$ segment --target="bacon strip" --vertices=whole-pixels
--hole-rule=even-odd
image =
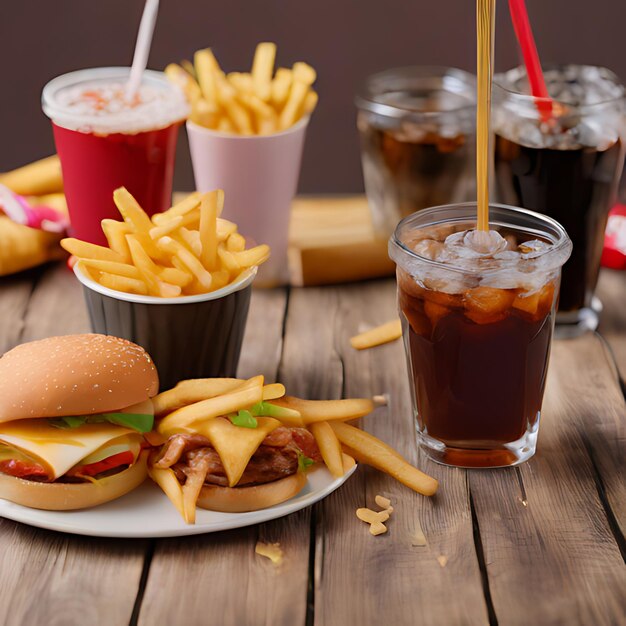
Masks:
[[[195,449],[202,447],[210,446],[210,442],[206,437],[196,434],[190,435],[186,434],[172,435],[162,448],[160,457],[153,466],[160,469],[165,469],[169,468],[178,462],[183,454]]]

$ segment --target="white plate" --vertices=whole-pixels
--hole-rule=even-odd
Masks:
[[[83,535],[119,538],[143,538],[172,537],[207,533],[243,527],[278,518],[300,510],[319,501],[340,487],[354,473],[355,465],[341,479],[334,479],[324,466],[309,472],[307,485],[298,495],[283,503],[267,509],[244,513],[223,513],[198,509],[195,525],[187,525],[162,491],[149,478],[136,490],[116,500],[94,508],[76,511],[47,511],[28,508],[0,499],[0,517],[51,530]]]

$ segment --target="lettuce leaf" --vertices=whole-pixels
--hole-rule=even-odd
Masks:
[[[49,423],[55,427],[63,429],[70,429],[79,427],[86,423],[99,423],[108,422],[135,430],[141,433],[151,432],[154,422],[154,416],[147,414],[134,414],[113,412],[86,416],[66,416],[59,418],[49,420]]]
[[[232,424],[236,426],[247,428],[258,428],[258,422],[257,420],[250,411],[244,409],[239,411],[236,415],[234,414],[230,415],[229,418]]]

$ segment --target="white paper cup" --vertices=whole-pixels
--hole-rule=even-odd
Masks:
[[[265,243],[271,247],[271,258],[260,267],[256,284],[262,286],[272,286],[286,283],[288,279],[287,248],[291,202],[296,194],[302,153],[308,121],[308,116],[286,131],[266,136],[244,136],[222,133],[204,128],[190,121],[186,122],[196,187],[201,192],[223,188],[225,195],[224,217],[236,223],[241,233],[251,238],[258,244]]]

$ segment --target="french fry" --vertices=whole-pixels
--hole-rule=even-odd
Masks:
[[[197,80],[203,95],[210,103],[218,103],[218,98],[216,81],[216,77],[220,70],[219,65],[210,49],[204,49],[196,52],[194,56],[194,63]]]
[[[302,428],[307,427],[298,411],[279,406],[272,402],[266,401],[265,399],[260,403],[253,406],[249,409],[254,416],[261,416],[272,417],[279,420],[283,425],[291,427],[298,427]]]
[[[183,69],[195,80],[197,81],[197,77],[196,72],[194,66],[192,62],[186,59],[183,59],[180,64]]]
[[[93,269],[100,272],[105,272],[131,278],[139,279],[141,278],[139,270],[133,265],[125,263],[121,263],[110,261],[106,261],[94,259],[82,259],[80,262],[82,267],[92,268]]]
[[[220,242],[225,240],[231,235],[237,231],[237,225],[227,220],[218,217],[217,222],[217,237]],[[219,204],[218,207],[219,210]]]
[[[402,336],[402,329],[400,320],[393,320],[352,337],[350,340],[351,346],[356,349],[361,350],[370,348],[394,341]]]
[[[193,253],[197,257],[201,257],[202,253],[202,245],[199,231],[195,230],[190,230],[185,227],[180,227],[178,232],[188,247]]]
[[[317,105],[319,97],[316,91],[309,90],[304,100],[301,115],[309,115],[313,112]]]
[[[269,246],[265,244],[260,245],[240,252],[231,253],[240,267],[250,267],[261,264],[269,258],[270,252]]]
[[[193,278],[191,274],[177,268],[173,268],[157,266],[157,273],[162,281],[183,287],[187,286],[191,282]]]
[[[303,106],[307,94],[309,90],[309,86],[302,82],[294,80],[288,99],[280,115],[279,122],[279,129],[284,130],[294,125]]]
[[[344,475],[344,471],[341,445],[335,433],[330,425],[327,421],[310,424],[310,430],[314,436],[325,464],[334,478],[339,478]]]
[[[220,289],[224,287],[230,283],[230,274],[227,270],[222,269],[218,270],[211,271],[212,281],[212,285],[211,290],[214,291]]]
[[[344,474],[354,467],[356,463],[355,459],[351,456],[343,452],[342,455],[343,466]]]
[[[206,270],[195,256],[181,244],[170,237],[166,236],[158,240],[157,245],[163,250],[177,257],[182,264],[193,274],[201,285],[207,290],[211,290],[212,281],[211,274]]]
[[[165,252],[158,247],[156,242],[150,237],[149,232],[133,232],[132,234],[135,239],[140,242],[142,246],[153,260],[158,261],[164,264],[169,264],[170,258]]]
[[[253,81],[251,74],[247,73],[235,72],[230,72],[226,77],[227,79],[237,91],[243,94],[250,94],[254,92],[254,88]]]
[[[131,225],[134,231],[148,233],[153,225],[148,216],[136,200],[125,187],[120,187],[113,192],[113,199],[124,220]]]
[[[330,425],[340,442],[348,447],[354,453],[356,460],[372,466],[388,474],[403,484],[417,492],[429,496],[434,495],[438,487],[438,481],[417,469],[405,460],[390,446],[368,433],[350,425],[339,422],[332,422]]]
[[[221,117],[216,128],[218,131],[226,133],[235,133],[235,127],[228,117]]]
[[[79,259],[76,263],[76,267],[78,267],[84,276],[96,282],[99,282],[99,271],[93,269],[86,265],[84,260]]]
[[[284,385],[280,383],[272,383],[264,386],[263,391],[263,401],[272,400],[283,397],[286,392]]]
[[[241,272],[241,266],[236,259],[234,254],[226,250],[222,244],[218,244],[217,255],[221,264],[229,273],[232,279]]]
[[[285,396],[272,401],[273,404],[293,409],[299,412],[306,424],[324,421],[345,420],[350,420],[362,417],[372,412],[375,407],[373,402],[369,399],[318,400],[306,400],[290,396]]]
[[[277,109],[281,109],[287,101],[292,82],[292,70],[285,68],[278,68],[278,69],[272,82],[271,91],[271,100],[273,104]]]
[[[302,83],[308,87],[309,87],[315,82],[316,78],[316,74],[315,70],[311,66],[306,63],[302,62],[296,62],[293,66],[293,81]]]
[[[191,121],[197,124],[211,129],[215,129],[219,123],[220,115],[220,110],[218,105],[201,98],[192,105],[192,111],[190,115]]]
[[[273,108],[254,94],[239,93],[238,100],[244,104],[250,111],[255,122],[254,126],[259,134],[261,134],[261,127],[277,129],[277,115]],[[269,134],[267,131],[265,134]]]
[[[124,257],[118,253],[108,248],[73,238],[66,238],[61,240],[60,244],[66,251],[75,256],[82,259],[90,259],[116,262],[119,263],[125,263]]]
[[[187,521],[187,517],[185,512],[183,492],[182,487],[177,478],[173,470],[157,468],[152,467],[152,463],[148,463],[148,473],[150,477],[163,491],[174,505],[183,518]]]
[[[236,99],[237,92],[224,77],[220,75],[215,76],[219,101],[233,125],[241,135],[249,135],[253,134],[253,130],[250,117],[247,111]]]
[[[156,266],[135,235],[127,235],[127,240],[133,262],[141,275],[141,277],[148,287],[149,294],[166,298],[179,296],[181,293],[181,287],[167,283],[160,279],[159,274],[159,268]]]
[[[235,232],[230,235],[229,236],[226,241],[226,250],[229,252],[242,252],[245,248],[245,238],[240,234]]]
[[[200,206],[202,194],[198,192],[193,192],[183,199],[164,212],[153,216],[153,222],[158,225],[162,225],[169,220],[180,216],[184,216]]]
[[[213,191],[203,195],[200,206],[200,218],[199,235],[201,243],[201,253],[200,260],[205,268],[211,270],[216,268],[217,254],[217,211],[218,191]]]
[[[171,82],[177,85],[182,89],[190,103],[195,104],[202,98],[202,92],[196,80],[182,67],[174,63],[172,63],[165,67],[164,73]]]
[[[171,413],[161,420],[157,428],[158,432],[164,435],[170,435],[179,432],[184,432],[195,422],[207,420],[220,416],[229,414],[251,406],[262,400],[263,386],[263,376],[257,376],[246,381],[233,390],[222,395],[197,402],[181,408]]]
[[[103,272],[99,276],[99,282],[104,286],[113,290],[142,295],[148,295],[148,288],[146,284],[143,280],[131,278]]]
[[[156,226],[150,229],[149,234],[152,239],[156,241],[158,239],[171,233],[175,231],[180,227],[183,220],[183,216],[176,216],[169,219],[162,224],[163,225]]]
[[[265,117],[257,119],[257,131],[259,135],[270,135],[279,131],[278,120],[276,116],[271,117]]]
[[[108,242],[110,249],[121,255],[127,263],[130,262],[130,252],[125,237],[125,235],[131,232],[131,228],[124,222],[111,219],[103,219],[101,223],[102,229]]]
[[[276,52],[276,44],[269,42],[258,43],[255,52],[251,74],[255,93],[257,97],[264,101],[269,101],[271,96],[271,86],[272,76]]]
[[[163,392],[152,398],[155,416],[160,417],[185,406],[227,393],[241,386],[245,381],[241,379],[229,378],[208,378],[204,379],[192,379],[179,382],[174,388]]]

